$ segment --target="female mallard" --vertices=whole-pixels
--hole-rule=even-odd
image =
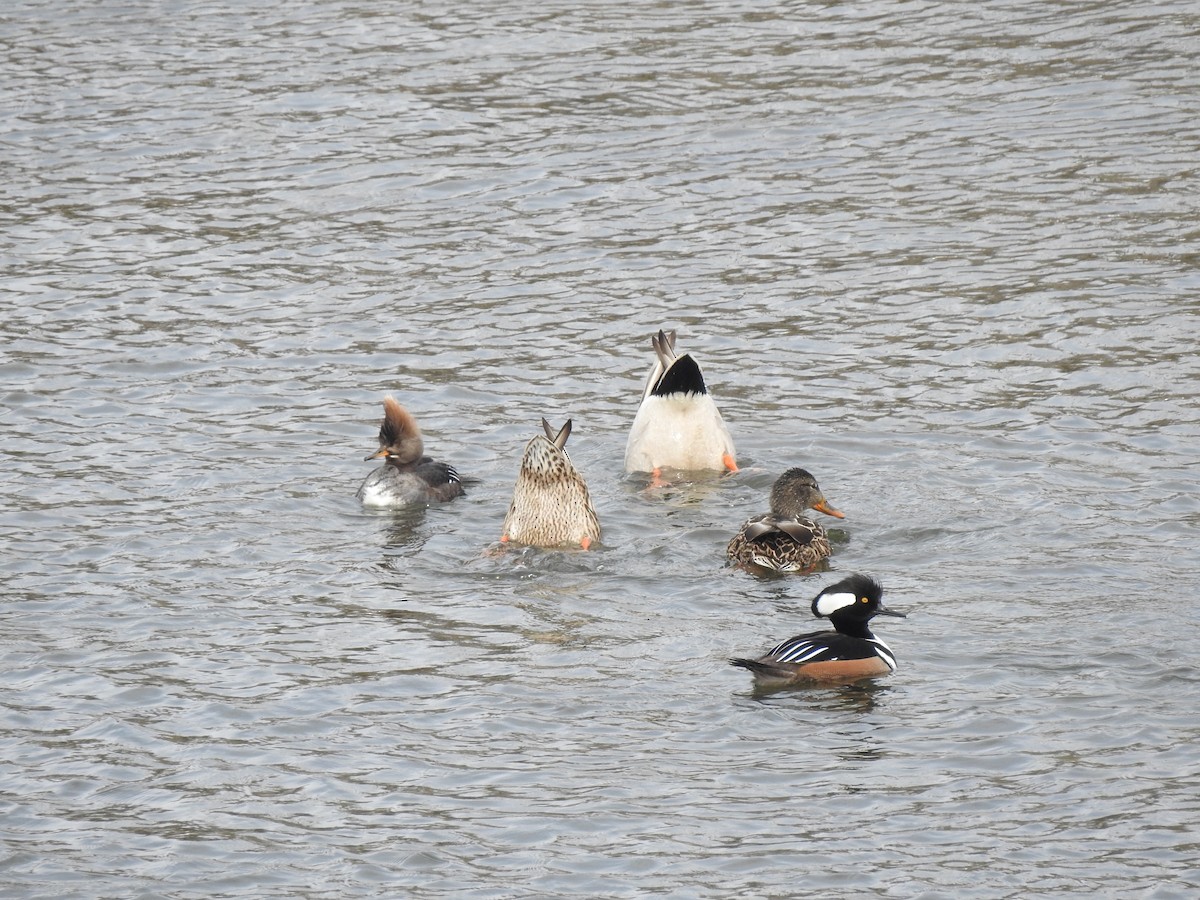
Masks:
[[[642,399],[629,434],[625,457],[625,472],[649,472],[657,476],[662,469],[737,471],[733,441],[718,409],[708,392],[700,368],[690,354],[675,355],[676,333],[660,331],[651,340],[656,359],[647,379]]]
[[[812,475],[802,468],[791,468],[778,478],[772,488],[770,498],[771,512],[756,516],[746,521],[727,547],[727,555],[736,565],[756,566],[773,571],[790,573],[811,571],[817,564],[831,555],[831,548],[825,531],[820,525],[803,515],[804,511],[811,508],[837,518],[844,518],[844,514],[828,503]]]
[[[585,550],[601,539],[601,529],[584,479],[563,449],[573,427],[570,419],[555,435],[546,419],[541,419],[545,436],[539,435],[529,441],[524,452],[511,504],[504,522],[501,541],[544,547],[580,547]]]
[[[401,507],[447,501],[463,494],[462,480],[453,466],[424,456],[423,441],[415,419],[401,404],[389,396],[384,399],[385,412],[379,432],[380,449],[365,459],[386,458],[386,463],[368,475],[357,492],[357,497],[365,507]]]

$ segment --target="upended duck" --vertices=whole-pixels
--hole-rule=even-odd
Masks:
[[[717,406],[707,389],[700,367],[690,354],[676,355],[676,333],[660,331],[651,340],[656,359],[647,378],[642,398],[628,437],[624,466],[626,472],[645,472],[659,475],[664,468],[687,471],[708,470],[737,472],[733,440]]]
[[[781,573],[808,573],[831,555],[831,547],[824,527],[803,514],[808,509],[814,509],[836,518],[844,518],[844,514],[827,501],[813,476],[803,468],[791,468],[782,474],[773,485],[770,496],[770,512],[749,518],[727,546],[727,556],[734,564],[746,567],[757,567]]]
[[[384,399],[384,414],[379,433],[379,450],[364,459],[385,458],[385,464],[368,475],[358,490],[357,499],[366,507],[403,507],[447,501],[464,494],[462,480],[454,467],[424,455],[423,439],[414,417],[395,399],[389,396]]]
[[[548,548],[579,547],[585,550],[601,540],[601,528],[584,479],[563,449],[572,429],[572,421],[568,420],[556,434],[544,417],[542,423],[544,434],[536,436],[526,444],[511,504],[505,519],[501,541]]]

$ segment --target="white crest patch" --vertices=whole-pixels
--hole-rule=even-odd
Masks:
[[[827,617],[838,610],[854,605],[858,599],[854,593],[847,592],[826,593],[819,597],[815,607],[819,616]]]

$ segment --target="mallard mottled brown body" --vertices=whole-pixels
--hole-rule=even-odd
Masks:
[[[783,573],[808,573],[831,555],[831,547],[825,531],[818,523],[802,514],[808,509],[815,509],[836,518],[844,518],[844,514],[828,503],[812,475],[803,468],[791,468],[778,478],[772,488],[770,500],[771,511],[748,519],[727,546],[727,556],[733,563],[746,567],[757,567]]]
[[[502,541],[542,547],[579,547],[586,549],[601,540],[601,528],[584,479],[563,449],[573,427],[570,419],[556,434],[547,421],[542,419],[544,435],[534,436],[525,448],[511,504],[503,525]]]

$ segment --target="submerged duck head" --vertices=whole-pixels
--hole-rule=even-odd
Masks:
[[[408,465],[417,461],[422,457],[424,451],[423,440],[414,417],[398,402],[389,395],[384,401],[384,414],[379,433],[380,450],[364,458],[368,460],[385,457],[389,464],[397,466]]]

